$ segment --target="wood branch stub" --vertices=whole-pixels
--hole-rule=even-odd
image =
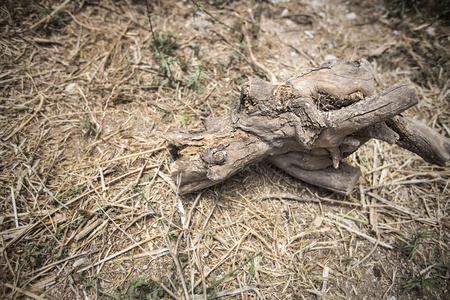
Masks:
[[[442,136],[422,122],[409,118],[400,116],[396,116],[386,122],[389,127],[399,135],[399,140],[395,143],[399,146],[417,154],[429,163],[444,166],[450,159],[450,140]]]

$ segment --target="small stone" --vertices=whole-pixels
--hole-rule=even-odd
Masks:
[[[87,260],[87,258],[81,258],[77,260],[73,263],[73,268],[83,265]]]
[[[325,56],[324,60],[326,61],[337,60],[338,58],[336,56],[329,54]]]
[[[434,23],[425,30],[428,35],[433,36],[436,34],[437,29],[437,25]]]
[[[356,13],[352,12],[351,12],[347,14],[346,17],[347,20],[355,20],[357,17]]]
[[[294,218],[297,223],[301,224],[303,220],[301,213],[297,210],[295,211],[294,212]]]
[[[319,216],[317,216],[313,222],[312,225],[314,227],[320,227],[323,221],[323,218]]]
[[[75,88],[76,87],[76,83],[70,83],[67,85],[66,86],[64,90],[66,92],[72,92]]]

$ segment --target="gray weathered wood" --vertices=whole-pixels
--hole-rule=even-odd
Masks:
[[[378,94],[373,95],[374,88],[373,73],[369,63],[363,60],[359,62],[335,61],[301,74],[283,84],[276,85],[265,82],[259,79],[253,79],[242,87],[240,108],[225,116],[204,120],[205,129],[190,131],[180,131],[168,133],[167,138],[171,141],[170,150],[173,156],[172,175],[178,185],[180,194],[193,192],[219,183],[253,163],[266,160],[300,180],[340,193],[347,194],[353,189],[360,175],[360,170],[341,163],[342,159],[354,152],[370,138],[378,138],[398,145],[421,155],[426,161],[443,165],[450,158],[448,141],[428,127],[413,120],[397,116],[402,112],[419,102],[411,81],[404,81]]]

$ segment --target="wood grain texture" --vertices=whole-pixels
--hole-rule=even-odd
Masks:
[[[417,104],[418,100],[414,87],[410,81],[403,81],[378,94],[373,95],[374,89],[373,72],[369,63],[364,60],[357,62],[345,62],[336,60],[301,74],[283,84],[273,84],[257,79],[252,79],[242,87],[239,109],[232,111],[229,115],[205,120],[204,129],[170,132],[166,137],[170,142],[169,149],[174,159],[172,166],[172,177],[179,187],[179,193],[184,194],[200,190],[223,181],[251,164],[266,160],[298,179],[343,194],[351,193],[361,173],[358,169],[341,163],[341,160],[355,151],[372,137],[396,144],[420,155],[428,162],[443,165],[450,159],[450,142],[425,125],[411,119],[400,117],[400,113]]]

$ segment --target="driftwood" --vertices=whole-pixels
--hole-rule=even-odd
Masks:
[[[226,116],[203,120],[205,129],[171,132],[165,136],[170,142],[169,149],[174,159],[172,174],[181,194],[193,192],[219,183],[251,164],[266,160],[293,176],[305,182],[340,193],[347,194],[352,191],[361,174],[360,170],[340,161],[355,151],[371,138],[379,139],[415,152],[428,162],[444,166],[450,158],[450,142],[421,122],[400,116],[401,112],[418,103],[418,98],[411,82],[404,81],[374,96],[374,78],[372,68],[366,60],[356,62],[332,61],[322,66],[301,74],[283,84],[276,85],[257,79],[253,79],[242,87],[240,108]]]

